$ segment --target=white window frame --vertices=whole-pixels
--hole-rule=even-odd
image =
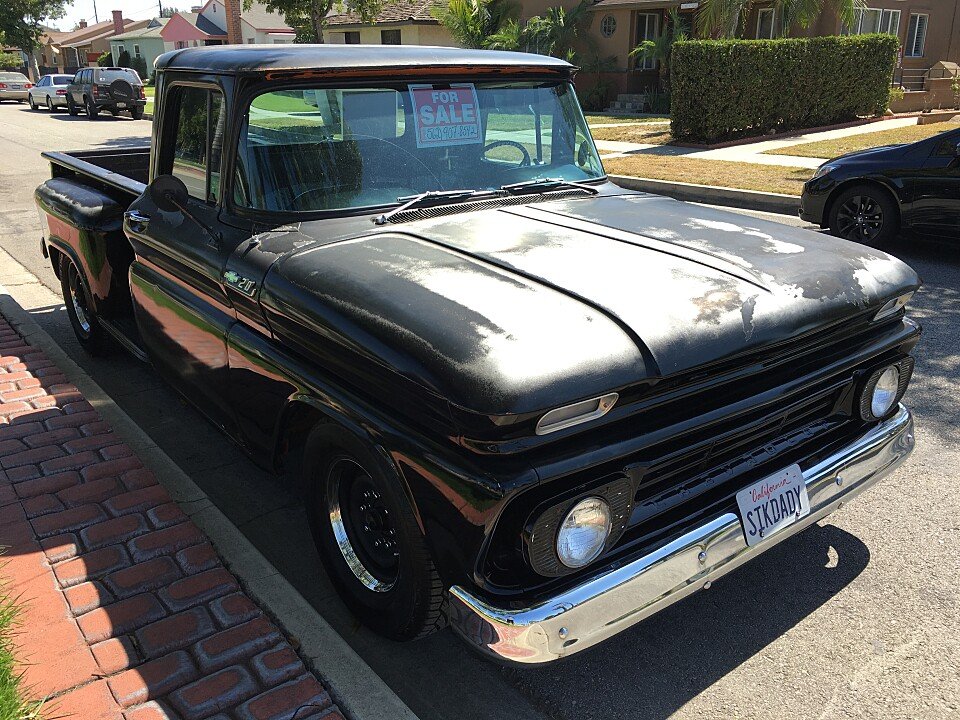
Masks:
[[[773,39],[776,35],[776,29],[775,25],[776,21],[776,13],[775,8],[770,7],[768,8],[761,8],[758,10],[758,14],[756,36],[757,39]],[[763,18],[766,14],[770,14],[770,31],[768,36],[761,36],[761,29]]]
[[[895,35],[899,35],[899,27],[901,19],[901,12],[898,8],[893,10],[880,8],[863,7],[855,9],[855,21],[853,26],[849,28],[844,27],[844,34],[855,35],[875,32],[872,29],[863,27],[864,17],[869,13],[879,13],[880,17],[879,26],[876,32]]]
[[[141,57],[141,53],[139,44],[134,44],[134,57],[138,58]]]
[[[637,21],[636,26],[638,31],[637,44],[645,40],[654,40],[659,35],[661,15],[657,13],[644,12],[637,14]],[[657,61],[653,58],[638,58],[636,62],[636,70],[640,71],[649,70],[653,70],[657,68]],[[644,18],[644,34],[640,36],[639,29],[641,18]]]
[[[924,57],[925,45],[926,36],[929,24],[929,14],[925,13],[911,13],[909,17],[906,42],[904,48],[904,55],[907,57]],[[921,18],[923,18],[921,31]],[[917,47],[919,40],[919,50]]]

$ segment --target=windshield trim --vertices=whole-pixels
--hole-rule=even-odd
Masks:
[[[349,78],[325,76],[321,78],[300,75],[293,81],[278,85],[276,81],[266,82],[261,74],[255,82],[243,87],[236,95],[236,116],[239,122],[231,123],[234,127],[230,144],[229,168],[224,167],[228,174],[226,184],[221,177],[222,187],[220,205],[228,213],[239,219],[257,223],[280,224],[342,218],[376,216],[399,207],[404,203],[397,201],[368,205],[319,210],[268,210],[238,205],[234,200],[237,164],[245,119],[252,103],[258,96],[270,92],[304,89],[370,88],[370,80],[378,81],[382,87],[407,86],[412,80],[399,80],[380,76]],[[569,85],[575,97],[577,112],[585,127],[589,130],[582,107],[573,87],[572,77],[540,72],[513,76],[493,78],[464,73],[460,76],[461,82],[505,80],[520,82],[545,82]],[[600,186],[610,181],[602,162],[592,132],[588,132],[591,146],[600,163],[601,175],[576,182],[583,184]],[[450,82],[450,75],[416,77],[417,84]],[[531,204],[551,189],[544,192],[527,194]]]

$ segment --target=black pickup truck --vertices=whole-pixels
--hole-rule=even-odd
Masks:
[[[120,345],[148,363],[256,460],[301,481],[318,550],[343,599],[369,627],[395,639],[415,638],[448,623],[483,653],[507,663],[543,663],[583,650],[711,583],[737,566],[829,514],[904,461],[914,446],[912,417],[900,402],[909,382],[920,329],[903,310],[920,281],[908,266],[881,251],[801,230],[619,188],[607,180],[572,86],[574,68],[564,61],[527,54],[394,46],[223,46],[174,51],[158,59],[153,148],[46,154],[53,174],[35,193],[47,226],[42,248],[61,279],[69,317],[81,342],[94,353]]]

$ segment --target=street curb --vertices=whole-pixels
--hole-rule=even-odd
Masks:
[[[416,716],[346,642],[170,458],[54,341],[30,316],[5,287],[0,283],[0,310],[14,328],[32,345],[44,351],[118,435],[129,445],[182,509],[209,538],[226,566],[240,581],[247,594],[267,611],[287,635],[299,643],[298,650],[306,665],[324,681],[337,705],[352,720],[419,720]],[[0,252],[0,277],[29,272],[5,252]]]
[[[754,191],[725,187],[659,180],[629,176],[609,175],[611,181],[623,188],[663,195],[680,200],[797,216],[800,206],[800,197],[792,195]]]

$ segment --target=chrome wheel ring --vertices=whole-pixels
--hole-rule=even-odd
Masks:
[[[360,583],[373,592],[389,592],[395,585],[399,575],[399,548],[394,524],[383,498],[370,475],[358,462],[348,457],[339,457],[329,468],[326,483],[327,512],[335,541],[348,567]]]
[[[79,325],[84,333],[88,334],[92,331],[91,316],[87,308],[87,304],[86,297],[79,274],[75,267],[71,265],[69,271],[69,278],[70,300]]]

